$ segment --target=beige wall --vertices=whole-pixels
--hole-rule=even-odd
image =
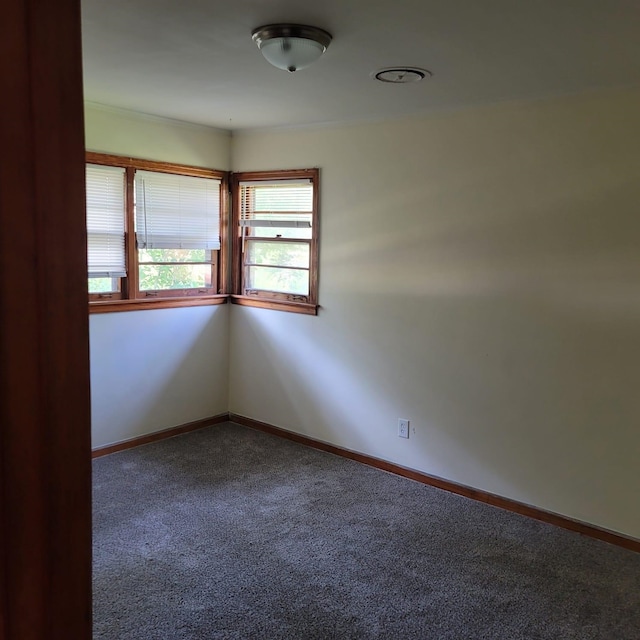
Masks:
[[[224,170],[230,169],[230,150],[231,136],[229,132],[193,124],[170,120],[87,103],[85,107],[85,127],[86,149],[93,151]]]
[[[235,306],[231,311],[230,410],[320,439],[640,538],[640,392],[640,90],[627,90],[524,104],[509,104],[379,124],[233,135],[232,169],[251,170],[317,166],[321,167],[320,313],[318,318]],[[397,438],[397,418],[409,418],[415,430],[408,441]]]
[[[222,306],[165,309],[90,315],[92,414],[92,445],[97,447],[226,412],[228,408],[228,307]],[[222,169],[229,169],[230,134],[212,129],[88,105],[85,111],[87,149],[121,155]]]

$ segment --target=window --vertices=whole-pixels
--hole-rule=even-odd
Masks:
[[[227,174],[220,171],[92,153],[88,153],[86,175],[89,296],[93,311],[123,310],[144,304],[152,306],[183,306],[189,304],[214,304],[225,302],[224,230],[220,223],[226,203]]]
[[[86,181],[88,280],[91,313],[134,309],[223,303],[227,301],[228,271],[231,267],[232,303],[316,315],[318,306],[318,169],[241,173],[232,175],[233,220],[230,228],[227,213],[229,174],[222,171],[87,152]],[[234,229],[231,243],[232,261],[226,256],[229,228]]]
[[[138,286],[141,296],[158,295],[178,292],[183,295],[216,294],[216,263],[215,254],[220,250],[220,180],[147,171],[137,171],[135,175],[135,214],[138,255]]]
[[[96,298],[121,298],[122,290],[122,278],[126,277],[125,242],[125,168],[88,164],[86,168],[87,255],[88,261],[89,292]]]
[[[288,171],[243,173],[233,175],[234,273],[234,303],[315,314],[317,312],[318,216],[318,169]]]

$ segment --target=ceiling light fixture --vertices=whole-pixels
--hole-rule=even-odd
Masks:
[[[389,67],[372,73],[371,76],[381,82],[398,84],[403,83],[415,83],[432,76],[431,72],[427,70],[414,67]]]
[[[290,24],[272,24],[257,28],[252,33],[252,38],[267,61],[277,68],[292,72],[305,68],[317,60],[326,50],[332,40],[331,34],[319,28],[304,25]]]

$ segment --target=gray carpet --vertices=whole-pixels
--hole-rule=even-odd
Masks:
[[[640,555],[281,439],[229,423],[98,459],[94,463],[94,638],[103,640],[242,639],[275,639],[568,640],[640,640]]]

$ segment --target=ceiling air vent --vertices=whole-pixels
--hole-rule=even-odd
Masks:
[[[391,67],[387,68],[381,69],[372,74],[372,77],[382,82],[399,84],[406,83],[415,83],[432,76],[432,74],[428,70],[412,67]]]

